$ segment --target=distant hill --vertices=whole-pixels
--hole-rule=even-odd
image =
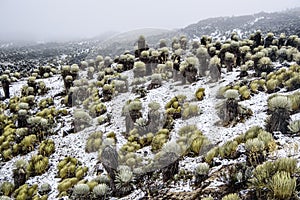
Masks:
[[[288,35],[296,34],[300,36],[300,8],[294,8],[296,9],[291,9],[281,12],[267,13],[263,12],[252,15],[248,15],[231,17],[223,17],[211,18],[199,21],[198,23],[189,25],[179,31],[191,38],[197,37],[201,37],[203,35],[210,35],[216,37],[220,35],[227,35],[229,36],[231,32],[235,31],[239,33],[243,37],[248,37],[249,34],[257,30],[261,30],[264,34],[265,33],[272,31],[275,35],[284,32]]]
[[[158,43],[160,39],[166,39],[169,46],[173,37],[178,37],[181,35],[185,35],[190,39],[201,38],[202,35],[209,35],[215,38],[219,38],[224,40],[228,38],[233,31],[236,31],[242,39],[249,36],[249,35],[257,30],[261,30],[263,33],[272,32],[276,35],[284,32],[287,35],[295,34],[300,36],[300,8],[295,8],[280,12],[269,13],[263,12],[251,15],[210,18],[204,20],[200,20],[199,22],[180,29],[171,31],[158,29],[141,29],[127,32],[116,35],[102,43],[98,44],[102,47],[97,50],[100,54],[119,55],[127,49],[131,50],[140,34],[146,36],[146,40],[150,47],[157,47]]]
[[[138,29],[126,32],[116,34],[109,38],[104,41],[100,42],[98,45],[98,50],[95,51],[99,53],[99,54],[112,55],[117,55],[121,54],[126,50],[131,50],[135,44],[137,40],[137,39],[140,35],[144,35],[146,38],[149,45],[153,47],[161,38],[161,35],[167,35],[172,34],[170,35],[176,34],[176,32],[171,30],[163,29],[149,28],[145,28],[143,29]],[[95,55],[90,55],[91,57]]]

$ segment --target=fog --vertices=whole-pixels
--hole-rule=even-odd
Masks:
[[[135,29],[146,28],[156,28],[169,29],[182,28],[190,24],[209,17],[226,16],[234,16],[257,13],[263,11],[267,12],[280,11],[291,8],[300,6],[300,0],[212,0],[208,1],[198,0],[153,0],[149,1],[135,0],[111,0],[107,1],[95,0],[0,0],[0,40],[10,40],[14,39],[25,40],[42,40],[46,41],[53,40],[69,40],[79,38],[93,37],[106,32],[123,32]]]

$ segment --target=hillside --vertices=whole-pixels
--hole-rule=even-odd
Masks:
[[[252,16],[208,19],[180,30],[177,40],[173,40],[173,31],[150,29],[117,35],[106,41],[108,46],[102,49],[98,39],[93,40],[3,48],[0,53],[1,74],[0,109],[0,199],[32,199],[36,200],[57,199],[80,199],[84,200],[105,199],[199,199],[209,200],[300,199],[299,145],[300,125],[300,39],[297,35],[298,23],[294,18],[299,13],[296,9],[288,12],[276,13],[262,13]],[[167,39],[166,47],[158,48],[159,39]],[[213,36],[221,40],[215,40],[200,34]],[[110,50],[119,47],[115,52]]]
[[[259,13],[252,15],[213,18],[202,20],[195,24],[192,24],[180,30],[189,37],[198,37],[204,35],[220,36],[220,35],[229,37],[230,33],[234,31],[240,32],[242,37],[247,37],[256,30],[261,30],[264,34],[271,31],[275,34],[278,35],[283,32],[289,35],[295,34],[298,35],[300,34],[299,22],[300,16],[300,9],[298,8],[287,10],[287,11],[271,13]]]

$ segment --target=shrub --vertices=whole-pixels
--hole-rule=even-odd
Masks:
[[[27,170],[30,176],[35,176],[43,174],[48,168],[49,164],[49,160],[48,157],[45,157],[41,155],[33,155],[30,160],[28,165]]]
[[[239,196],[237,195],[239,194],[232,193],[234,194],[229,194],[223,197],[222,200],[240,200]]]
[[[42,141],[42,143],[40,145],[38,150],[39,154],[43,155],[44,156],[48,157],[55,152],[55,144],[53,140],[49,139]]]
[[[199,112],[199,107],[195,104],[191,104],[185,103],[183,106],[182,118],[185,119],[186,119],[199,115],[200,111]]]
[[[145,63],[141,61],[138,61],[134,63],[134,67],[133,71],[134,75],[134,78],[137,78],[145,76],[146,71],[146,67]]]
[[[86,144],[86,149],[85,147],[86,152],[90,153],[91,152],[95,152],[99,150],[102,144],[102,139],[103,133],[101,132],[95,132],[91,134],[88,138]]]
[[[300,135],[300,120],[296,120],[291,122],[290,123],[288,126],[288,128],[291,134]]]
[[[288,196],[294,193],[294,181],[293,176],[296,171],[297,167],[297,160],[292,158],[281,158],[274,161],[267,161],[262,164],[257,166],[253,172],[253,176],[250,180],[250,187],[255,189],[257,197],[266,196],[266,195],[272,198],[279,198]],[[283,189],[279,189],[280,186]],[[279,182],[279,178],[281,178],[280,180]],[[276,197],[274,196],[276,193]],[[286,199],[288,198],[283,198]]]
[[[116,177],[116,189],[117,189],[120,196],[122,196],[126,195],[132,191],[133,187],[132,183],[133,177],[133,173],[131,169],[127,166],[119,166],[118,171]]]
[[[13,192],[15,187],[12,183],[5,181],[6,182],[2,182],[0,186],[0,190],[1,194],[5,195],[6,196],[10,196]]]
[[[95,186],[92,192],[93,196],[96,198],[102,197],[106,198],[105,197],[108,193],[109,192],[109,188],[106,184],[102,183],[100,184]]]
[[[195,93],[195,95],[196,99],[200,101],[203,100],[203,99],[205,95],[205,88],[198,88]]]
[[[285,199],[289,199],[295,194],[296,190],[296,177],[292,178],[288,172],[282,171],[280,172],[278,172],[272,177],[269,188],[270,188],[272,196],[271,194],[271,196],[276,199],[280,199],[284,200]]]
[[[88,194],[89,194],[90,190],[89,186],[86,184],[76,184],[73,189],[73,194],[71,195],[75,197],[73,198],[83,199],[87,198]]]
[[[287,133],[288,129],[288,122],[290,119],[291,102],[290,101],[287,96],[281,96],[277,95],[277,96],[270,97],[268,100],[268,107],[271,113],[271,115],[267,120],[266,126],[266,130],[269,132],[280,131],[284,134]]]

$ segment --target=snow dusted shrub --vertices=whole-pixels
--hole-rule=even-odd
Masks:
[[[38,185],[36,184],[30,185],[28,184],[24,184],[18,188],[14,191],[13,196],[16,199],[34,199],[36,196],[37,191],[38,187]]]
[[[134,67],[133,71],[134,75],[134,78],[137,78],[142,77],[146,75],[146,67],[145,63],[141,61],[138,61],[134,63]]]
[[[149,86],[147,87],[148,91],[150,89],[154,89],[160,87],[162,84],[162,75],[160,74],[152,74],[151,78],[151,82]]]
[[[13,169],[13,174],[14,184],[16,188],[17,188],[24,184],[26,181],[28,177],[27,169],[28,165],[28,162],[26,160],[22,159],[15,161],[15,165]]]
[[[241,200],[241,198],[237,195],[239,194],[233,193],[231,194],[229,194],[223,197],[222,200]]]
[[[52,189],[50,184],[48,183],[42,183],[44,184],[40,185],[39,190],[39,194],[42,195],[47,195]]]
[[[287,96],[283,96],[275,95],[277,96],[273,96],[268,99],[268,108],[270,112],[271,115],[267,118],[266,123],[266,129],[267,131],[272,133],[276,131],[280,131],[284,134],[287,133],[288,129],[288,123],[290,120],[291,103],[289,98]]]
[[[210,168],[208,164],[206,163],[199,163],[196,168],[194,174],[195,172],[195,185],[199,186],[208,176],[208,173]]]
[[[205,88],[198,88],[195,93],[195,96],[198,101],[204,100],[203,99],[205,95]]]
[[[284,84],[287,90],[289,91],[298,90],[296,89],[300,88],[300,72],[294,72],[292,75]]]
[[[0,186],[0,193],[3,195],[7,196],[11,196],[11,195],[14,191],[15,187],[14,184],[11,183],[7,181],[5,181],[1,183]],[[3,196],[0,196],[0,200],[1,198]]]
[[[198,156],[202,149],[204,147],[209,144],[209,142],[205,136],[203,134],[197,127],[196,125],[189,125],[181,127],[178,133],[180,137],[177,141],[181,146],[182,150],[184,154],[188,154],[192,156]]]
[[[256,72],[257,76],[260,76],[262,72],[271,73],[269,72],[273,71],[273,65],[271,59],[268,57],[263,57],[259,59],[258,66],[256,69]]]
[[[86,112],[84,110],[78,109],[74,111],[74,122],[76,123],[74,123],[76,131],[78,131],[82,130],[90,125],[91,119],[90,115]]]
[[[48,139],[43,141],[42,142],[39,147],[38,151],[40,155],[46,156],[48,157],[55,152],[55,144],[53,140],[52,139]]]
[[[120,197],[127,195],[133,190],[133,183],[132,185],[133,178],[133,174],[132,170],[127,166],[123,165],[118,167],[116,178],[116,195]]]
[[[279,171],[281,172],[278,172],[272,177],[270,185],[270,190],[271,190],[273,194],[271,195],[270,193],[270,196],[273,196],[273,198],[278,199],[289,199],[295,195],[296,189],[296,177],[293,177],[293,179],[289,173],[284,171]]]
[[[169,136],[170,133],[168,129],[160,129],[153,138],[151,144],[151,150],[154,151],[160,150],[163,146],[168,140]]]
[[[206,74],[207,69],[208,71],[208,66],[209,62],[208,64],[209,55],[207,50],[208,49],[203,46],[202,46],[198,48],[196,54],[197,59],[198,57],[199,63],[199,75],[201,76],[205,76]]]
[[[11,80],[10,80],[8,75],[5,74],[0,77],[0,78],[4,93],[5,97],[5,98],[9,98],[10,97],[9,88],[9,87]]]
[[[236,152],[238,145],[237,141],[236,141],[232,140],[234,141],[229,141],[225,143],[225,144],[220,147],[219,148],[219,154],[221,158],[235,158],[236,156]]]
[[[299,52],[295,54],[294,54],[293,58],[295,62],[299,65],[300,65],[300,52]]]
[[[241,97],[241,100],[245,100],[250,99],[251,95],[250,97],[251,93],[248,87],[248,86],[245,85],[239,88],[239,92]]]
[[[111,84],[105,84],[102,89],[103,91],[102,90],[103,96],[102,101],[105,102],[110,101],[113,97],[115,90],[113,85]]]
[[[92,193],[92,197],[96,199],[105,199],[109,192],[109,187],[105,184],[101,183],[103,184],[96,185],[93,190]]]
[[[180,70],[182,74],[183,78],[183,85],[186,81],[186,80],[190,83],[192,83],[196,81],[197,79],[198,70],[197,69],[199,66],[199,62],[197,58],[193,56],[189,56],[191,57],[186,58],[185,62],[182,62],[180,66]]]
[[[221,77],[221,60],[217,57],[219,56],[215,56],[211,58],[209,64],[209,69],[211,80],[211,82],[217,82]]]
[[[279,84],[278,80],[274,79],[269,79],[266,83],[267,92],[270,93],[271,93],[275,92],[279,90]]]
[[[250,165],[255,166],[262,163],[265,159],[266,155],[265,146],[264,142],[258,139],[259,138],[253,138],[255,139],[250,139],[246,141],[245,146],[245,147],[247,154],[247,159]]]
[[[225,103],[223,108],[220,109],[224,109],[224,115],[222,118],[226,124],[227,123],[232,122],[238,115],[238,101],[239,94],[237,90],[233,89],[228,89],[224,94],[224,96],[226,99]]]
[[[102,142],[102,138],[103,134],[100,130],[99,132],[95,132],[90,135],[87,140],[86,145],[86,149],[85,147],[86,152],[90,153],[91,152],[95,152],[99,150],[101,146]]]
[[[27,136],[26,136],[21,140],[20,147],[21,148],[20,151],[24,153],[26,153],[32,151],[34,149],[34,145],[38,142],[36,135],[32,134]]]
[[[75,176],[76,165],[78,164],[78,160],[75,158],[70,157],[66,157],[58,163],[57,167],[58,171],[58,175],[61,179],[70,178]]]
[[[128,91],[127,80],[127,76],[125,80],[114,80],[112,83],[112,84],[117,92],[120,93],[124,93]]]
[[[241,71],[239,76],[241,77],[241,78],[249,76],[248,75],[248,66],[246,65],[242,65],[240,68]]]
[[[72,194],[71,199],[77,199],[88,200],[89,198],[90,189],[88,185],[86,184],[76,184],[73,189],[73,193]]]
[[[227,72],[231,72],[233,69],[234,64],[235,66],[235,58],[234,54],[230,53],[231,52],[226,52],[225,55],[225,64],[227,68]]]
[[[289,132],[294,135],[299,135],[300,133],[300,120],[296,120],[291,122],[290,123],[288,126]]]
[[[158,166],[162,173],[163,177],[163,182],[166,182],[173,179],[174,177],[174,175],[178,174],[179,170],[179,161],[180,155],[179,155],[175,152],[171,151],[175,148],[168,148],[172,150],[170,151],[163,151],[161,152],[156,160]],[[172,145],[177,145],[175,142],[173,143],[170,144]]]
[[[295,175],[297,167],[297,160],[292,158],[281,158],[274,161],[269,161],[262,163],[264,164],[259,165],[254,169],[252,178],[250,180],[250,188],[255,189],[257,198],[259,198],[264,196],[273,199],[289,199],[293,197],[295,193],[296,180]]]
[[[27,169],[27,173],[28,171],[29,176],[35,176],[43,174],[48,169],[49,165],[49,161],[48,157],[45,157],[41,155],[33,155],[30,160]]]
[[[168,115],[174,119],[180,118],[181,116],[181,108],[186,98],[186,96],[184,95],[178,95],[174,97],[165,105],[166,113]]]
[[[196,104],[192,104],[184,103],[183,106],[182,119],[188,119],[192,117],[196,116],[200,114],[200,110],[198,106]]]
[[[91,105],[89,109],[89,113],[91,117],[98,117],[103,114],[107,112],[107,109],[105,104],[104,103],[100,103],[96,104],[96,103],[92,105]]]

